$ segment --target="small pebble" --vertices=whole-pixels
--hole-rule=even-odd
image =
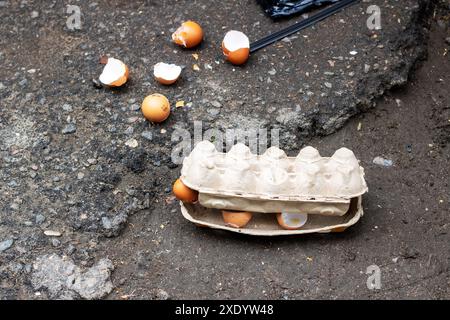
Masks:
[[[127,135],[132,135],[134,132],[134,128],[131,126],[129,126],[125,131],[124,133]]]
[[[41,214],[37,214],[35,217],[35,222],[36,224],[40,224],[44,222],[45,222],[46,218],[46,217]]]
[[[169,295],[165,290],[161,289],[157,289],[156,292],[156,298],[159,300],[167,300],[171,297]]]
[[[45,230],[44,233],[46,236],[59,237],[61,236],[61,233],[57,231],[51,230]]]
[[[98,89],[101,89],[103,87],[99,80],[94,78],[93,77],[92,82],[94,87]]]
[[[0,252],[6,251],[7,250],[13,245],[14,241],[13,239],[7,239],[7,240],[0,242]]]
[[[130,106],[130,110],[132,111],[136,111],[140,110],[141,106],[138,104],[133,104]]]
[[[135,139],[134,138],[127,140],[125,143],[125,145],[131,148],[135,148],[138,147],[138,141]]]
[[[51,240],[52,245],[55,247],[59,247],[61,243],[58,239],[54,238]]]
[[[387,167],[389,167],[393,165],[393,161],[388,159],[383,158],[378,156],[373,159],[373,163],[379,165]]]
[[[211,105],[217,108],[221,108],[221,106],[222,106],[220,102],[216,101],[211,101]]]
[[[72,106],[69,104],[64,104],[62,107],[63,110],[67,112],[72,112],[73,110]]]
[[[141,136],[145,139],[151,141],[152,139],[152,132],[148,131],[143,131],[145,132],[142,132]]]
[[[76,249],[72,244],[69,244],[65,250],[66,254],[70,255],[74,253]]]
[[[70,134],[75,133],[77,129],[75,124],[71,123],[67,125],[63,128],[62,133],[65,134]]]

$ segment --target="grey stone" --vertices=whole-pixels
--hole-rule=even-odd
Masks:
[[[64,104],[62,107],[63,110],[67,112],[72,112],[73,110],[72,106],[69,104]]]
[[[219,101],[211,101],[211,103],[210,101],[211,105],[217,108],[221,108],[222,105],[221,104]]]
[[[52,245],[52,246],[57,247],[59,247],[61,243],[58,239],[54,238],[53,237],[51,241]]]
[[[134,132],[134,128],[131,126],[129,126],[125,131],[124,133],[127,135],[132,135]]]
[[[112,263],[109,259],[101,259],[97,264],[87,270],[86,272],[82,273],[75,277],[72,277],[73,280],[70,288],[78,293],[82,297],[86,299],[99,299],[108,294],[113,290],[113,286],[110,280],[111,271],[115,269]]]
[[[156,299],[161,300],[166,300],[170,299],[170,296],[165,290],[161,289],[157,289],[155,293]]]
[[[75,246],[74,246],[71,244],[69,244],[65,250],[65,252],[68,256],[69,255],[73,254],[76,250]]]
[[[102,223],[103,232],[102,233],[107,237],[113,237],[118,236],[121,231],[124,227],[127,221],[128,217],[129,216],[123,211],[111,218],[106,216],[102,217],[101,221]]]
[[[137,111],[141,109],[139,108],[141,108],[139,104],[133,104],[130,106],[130,110],[133,111]]]
[[[67,125],[63,128],[62,133],[64,134],[68,134],[75,133],[77,128],[76,129],[76,125],[72,123],[71,123]]]
[[[152,132],[148,131],[143,131],[145,132],[142,132],[141,136],[147,140],[151,141],[153,137],[152,136]]]
[[[77,295],[85,299],[99,299],[110,293],[113,288],[110,278],[112,270],[115,268],[109,259],[102,259],[94,266],[84,271],[80,267],[76,266],[70,258],[66,257],[61,257],[56,254],[47,254],[37,258],[33,265],[33,272],[31,276],[31,283],[35,291],[36,290],[46,289],[51,298],[66,299],[72,299],[77,298]]]
[[[7,239],[7,240],[0,242],[0,252],[6,251],[7,250],[13,245],[14,241],[13,239]]]

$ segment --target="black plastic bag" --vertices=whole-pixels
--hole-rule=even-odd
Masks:
[[[313,7],[331,3],[339,2],[341,0],[299,0],[295,1],[291,0],[257,0],[259,4],[263,7],[264,11],[272,18],[277,18],[284,17],[305,12]]]

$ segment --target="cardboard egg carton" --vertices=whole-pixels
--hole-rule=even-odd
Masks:
[[[257,236],[270,236],[293,235],[313,233],[327,233],[342,232],[349,227],[357,223],[364,213],[362,206],[362,196],[351,199],[348,211],[345,215],[341,216],[309,215],[306,224],[298,230],[286,230],[279,226],[276,220],[275,214],[254,212],[251,220],[244,228],[234,228],[225,224],[222,218],[221,210],[212,208],[207,208],[198,203],[191,204],[180,202],[182,215],[188,220],[198,226]]]
[[[296,157],[288,157],[285,152],[276,147],[271,147],[262,155],[253,155],[248,147],[242,144],[235,144],[228,153],[221,153],[216,150],[214,145],[208,141],[199,142],[189,156],[184,159],[181,174],[181,179],[185,185],[199,192],[199,203],[204,207],[209,208],[271,213],[276,212],[293,212],[333,216],[342,216],[348,211],[350,204],[350,199],[359,197],[368,190],[364,178],[364,171],[352,151],[346,148],[342,148],[336,151],[331,158],[321,157],[318,151],[312,147],[304,147]]]

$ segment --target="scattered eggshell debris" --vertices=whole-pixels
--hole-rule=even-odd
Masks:
[[[127,66],[121,61],[117,59],[113,58],[108,58],[107,62],[99,78],[100,82],[104,85],[112,87],[117,87],[121,86],[127,82],[129,75],[129,70]]]
[[[222,45],[223,53],[228,61],[233,64],[238,65],[242,64],[246,62],[249,56],[250,50],[250,42],[248,37],[243,33],[239,31],[232,30],[227,32],[223,40]]]
[[[180,100],[181,101],[177,101],[175,106],[178,108],[180,107],[184,107],[185,103],[184,101]]]
[[[192,68],[193,68],[194,71],[199,71],[200,69],[198,65],[196,64],[194,64]]]
[[[192,55],[195,60],[197,60],[199,59],[199,55],[195,53],[193,54]]]
[[[165,85],[169,85],[172,84],[177,81],[181,73],[182,69],[180,66],[173,64],[169,64],[161,62],[160,62],[154,65],[154,76],[157,81]]]

